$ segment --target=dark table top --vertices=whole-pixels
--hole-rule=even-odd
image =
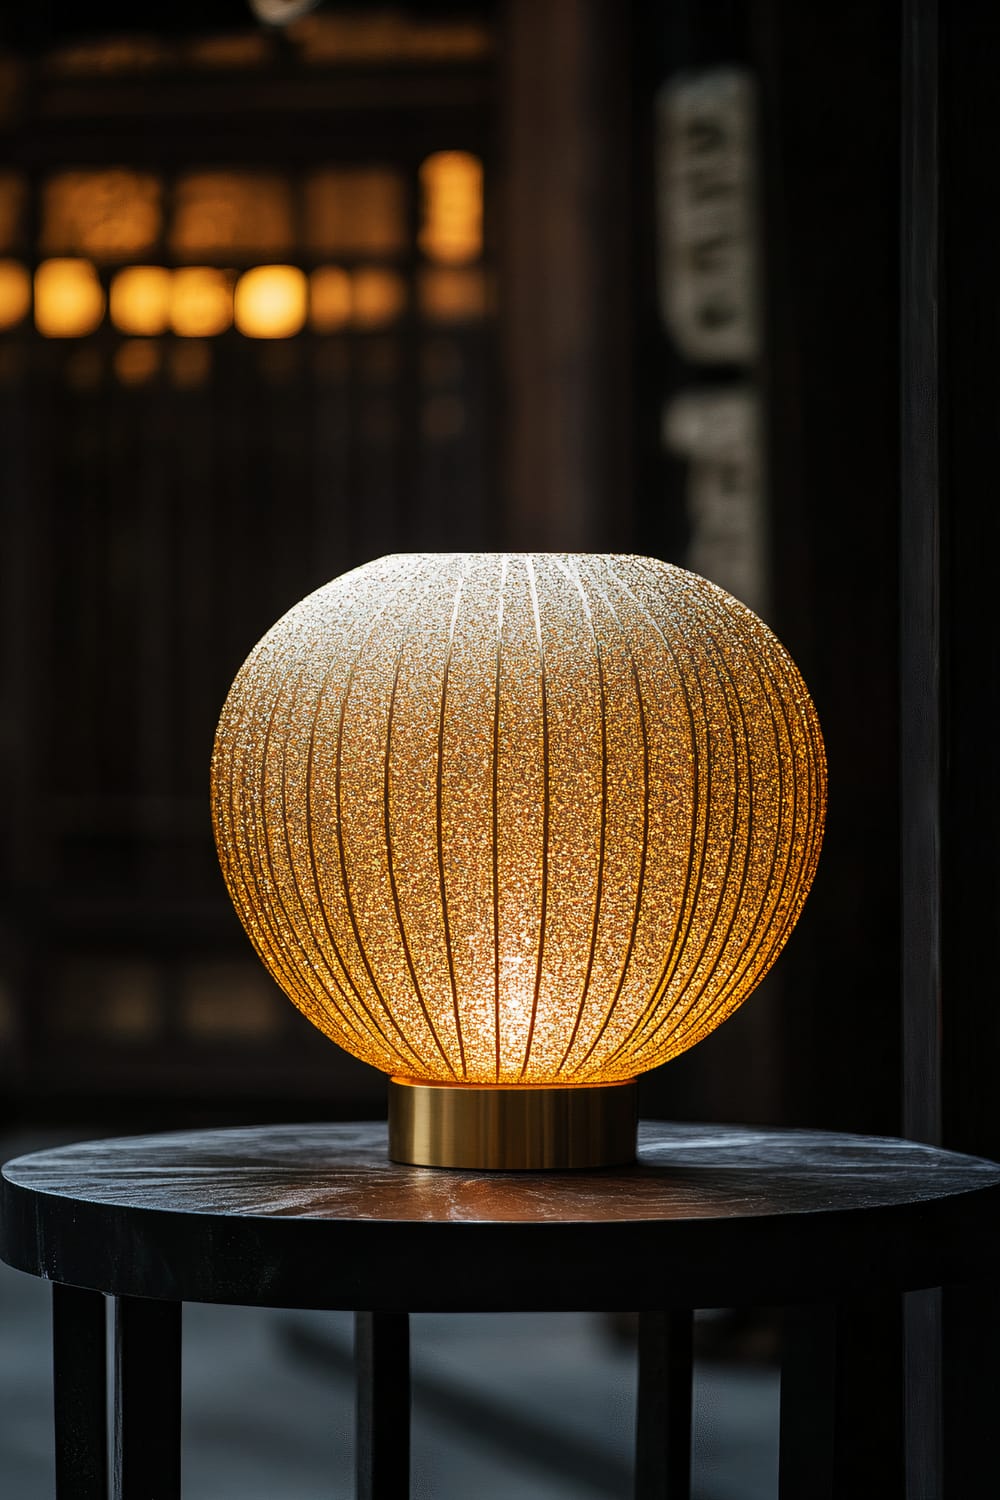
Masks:
[[[640,1126],[640,1158],[635,1166],[583,1173],[473,1173],[402,1166],[388,1161],[383,1124],[281,1126],[179,1133],[83,1143],[17,1158],[2,1169],[0,1255],[12,1265],[35,1275],[117,1294],[279,1306],[428,1310],[600,1309],[776,1303],[966,1280],[989,1274],[1000,1246],[1000,1166],[909,1142],[815,1132],[649,1123]]]

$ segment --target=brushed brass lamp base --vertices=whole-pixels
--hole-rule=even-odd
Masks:
[[[553,1087],[429,1084],[393,1077],[389,1084],[389,1155],[393,1161],[424,1166],[505,1171],[595,1168],[632,1162],[636,1153],[636,1082],[570,1087]]]

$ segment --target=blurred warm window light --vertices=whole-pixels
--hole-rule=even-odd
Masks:
[[[93,264],[89,260],[70,258],[53,258],[41,262],[34,273],[34,316],[38,332],[49,338],[74,338],[83,337],[95,331],[103,319],[105,304],[105,295]]]
[[[238,261],[249,256],[291,255],[296,244],[293,184],[278,174],[212,170],[183,173],[173,188],[173,209],[166,235],[170,255],[180,261]],[[42,186],[40,249],[49,256],[80,256],[99,262],[129,259],[161,242],[164,187],[157,175],[120,169],[63,171],[52,175]],[[313,255],[396,257],[405,254],[408,241],[407,185],[399,170],[382,166],[320,168],[308,174],[302,187],[304,249]],[[483,171],[481,160],[471,153],[451,150],[431,154],[420,167],[421,217],[418,246],[428,260],[443,266],[464,266],[482,257]],[[12,174],[0,175],[0,250],[11,248],[21,215],[23,183]]]
[[[483,167],[478,157],[464,151],[441,151],[426,158],[419,171],[422,200],[422,220],[418,238],[419,248],[428,259],[447,265],[461,265],[477,259],[482,255]]]
[[[0,331],[15,327],[25,319],[31,307],[31,277],[26,267],[18,261],[10,259],[0,259]]]
[[[487,293],[485,274],[481,268],[432,267],[422,271],[419,280],[419,293],[420,309],[424,318],[431,322],[450,323],[475,321],[485,316]]]
[[[119,330],[128,334],[154,336],[166,332],[170,325],[171,311],[172,277],[170,270],[160,266],[129,266],[118,272],[112,279],[110,290],[110,313],[112,321]]]
[[[315,333],[386,327],[402,317],[409,299],[408,282],[400,272],[382,265],[318,266],[309,275],[292,264],[262,265],[245,270],[234,290],[237,272],[212,265],[161,266],[140,264],[122,267],[110,280],[110,317],[117,330],[144,339],[170,331],[185,339],[219,336],[234,324],[247,338],[291,338],[309,323]],[[93,262],[121,260],[161,242],[164,184],[153,174],[116,169],[63,171],[43,183],[41,247],[50,257],[41,263],[35,282],[35,324],[45,337],[81,337],[96,330],[104,317],[105,296]],[[417,287],[419,313],[430,323],[475,321],[487,313],[487,285],[482,269],[471,264],[482,257],[483,168],[479,158],[465,151],[441,151],[429,156],[420,167],[421,213],[418,246],[431,265],[419,272]],[[277,174],[201,171],[184,173],[176,183],[167,243],[177,259],[238,260],[248,255],[293,249],[295,217],[292,183]],[[407,245],[407,187],[403,174],[389,167],[327,167],[312,172],[303,183],[304,243],[309,253],[375,257],[403,255]],[[31,308],[28,272],[15,260],[0,261],[0,327],[15,327]],[[17,234],[24,184],[13,174],[0,175],[0,249]]]
[[[170,325],[174,333],[182,337],[204,338],[221,334],[231,326],[233,319],[233,276],[230,272],[207,266],[182,267],[172,273],[170,304]]]
[[[174,188],[174,211],[168,238],[171,252],[178,260],[208,259],[247,254],[287,254],[294,250],[292,187],[287,180],[277,174],[199,171],[182,174]]]
[[[331,265],[317,267],[311,274],[309,283],[310,325],[316,333],[327,334],[337,331],[350,323],[353,309],[353,292],[350,274],[342,268]]]
[[[42,186],[40,250],[49,255],[80,255],[96,260],[122,260],[153,247],[161,232],[162,184],[156,175],[119,169],[63,171],[52,176]]]
[[[407,298],[406,284],[402,276],[393,271],[377,268],[369,268],[356,271],[352,278],[352,322],[360,328],[378,328],[395,321],[405,310]]]
[[[234,318],[237,329],[247,337],[271,339],[288,338],[298,333],[306,322],[308,295],[307,278],[301,270],[291,265],[269,265],[253,268],[242,275],[235,287]]]
[[[465,18],[426,19],[407,15],[389,4],[349,13],[304,15],[316,0],[250,0],[247,9],[270,26],[282,25],[288,40],[308,66],[332,66],[393,60],[412,62],[470,62],[489,56],[495,44],[492,29],[487,23]],[[258,29],[211,36],[182,44],[142,35],[117,35],[77,42],[49,51],[42,63],[47,72],[67,76],[110,76],[176,67],[181,60],[209,68],[252,67],[268,61],[273,51],[269,34]]]
[[[426,19],[405,14],[398,9],[373,7],[367,12],[333,14],[328,11],[301,17],[287,26],[287,35],[307,63],[318,66],[381,60],[392,58],[408,61],[472,61],[489,55],[493,47],[493,31],[486,23],[465,19]],[[278,6],[283,0],[250,0],[258,13],[265,5]]]
[[[351,271],[333,265],[319,266],[308,276],[292,264],[252,267],[236,280],[234,272],[207,266],[178,267],[125,266],[111,278],[109,317],[120,333],[149,338],[171,331],[182,338],[217,337],[234,324],[246,337],[272,339],[293,338],[308,322],[315,333],[327,334],[349,327],[372,329],[389,325],[402,316],[407,304],[407,283],[400,273],[377,265]],[[105,315],[104,293],[94,265],[85,259],[55,258],[41,263],[35,277],[35,323],[45,337],[80,337],[95,331]],[[451,323],[480,320],[487,311],[487,282],[481,269],[432,268],[424,271],[419,278],[419,308],[428,322]],[[21,262],[0,259],[0,329],[13,328],[27,316],[31,303],[31,278]]]

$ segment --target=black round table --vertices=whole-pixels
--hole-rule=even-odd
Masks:
[[[357,1316],[358,1494],[365,1500],[399,1500],[408,1493],[408,1313],[418,1311],[628,1310],[640,1312],[636,1493],[644,1500],[682,1500],[689,1492],[692,1309],[744,1305],[798,1306],[782,1369],[781,1500],[893,1494],[901,1471],[901,1424],[890,1420],[901,1377],[894,1355],[901,1331],[901,1295],[915,1289],[973,1281],[992,1272],[1000,1244],[1000,1166],[908,1142],[813,1132],[657,1124],[642,1125],[636,1165],[586,1173],[488,1174],[407,1167],[387,1160],[385,1125],[354,1123],[205,1131],[90,1142],[20,1157],[3,1167],[0,1254],[11,1266],[54,1282],[57,1500],[106,1500],[108,1480],[105,1396],[105,1295],[115,1299],[114,1493],[119,1500],[172,1500],[179,1495],[180,1307],[186,1301],[355,1311]]]

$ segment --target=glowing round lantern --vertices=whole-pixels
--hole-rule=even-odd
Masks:
[[[401,1160],[460,1166],[584,1165],[627,1158],[634,1149],[634,1078],[698,1042],[729,1016],[766,973],[794,925],[816,869],[825,809],[825,757],[815,710],[794,663],[764,623],[720,588],[686,571],[642,557],[557,554],[391,555],[335,580],[294,607],[258,644],[236,678],[221,716],[212,764],[216,839],[228,889],[257,951],[277,981],[313,1023],[350,1052],[390,1074],[390,1151]]]
[[[171,283],[170,321],[173,332],[181,337],[202,338],[221,334],[229,328],[233,319],[233,293],[230,273],[223,270],[206,266],[186,266],[173,272]]]
[[[172,282],[171,271],[164,267],[149,265],[127,267],[117,272],[111,283],[110,298],[111,319],[118,329],[127,334],[153,336],[163,334],[170,325]]]
[[[244,336],[269,339],[291,337],[299,332],[305,324],[307,309],[307,279],[302,271],[292,265],[269,265],[256,267],[242,274],[236,286],[234,312],[236,327]]]
[[[35,271],[34,298],[36,328],[45,337],[83,337],[95,331],[102,321],[105,308],[105,295],[93,264],[89,260],[72,258],[56,258],[42,261]]]

